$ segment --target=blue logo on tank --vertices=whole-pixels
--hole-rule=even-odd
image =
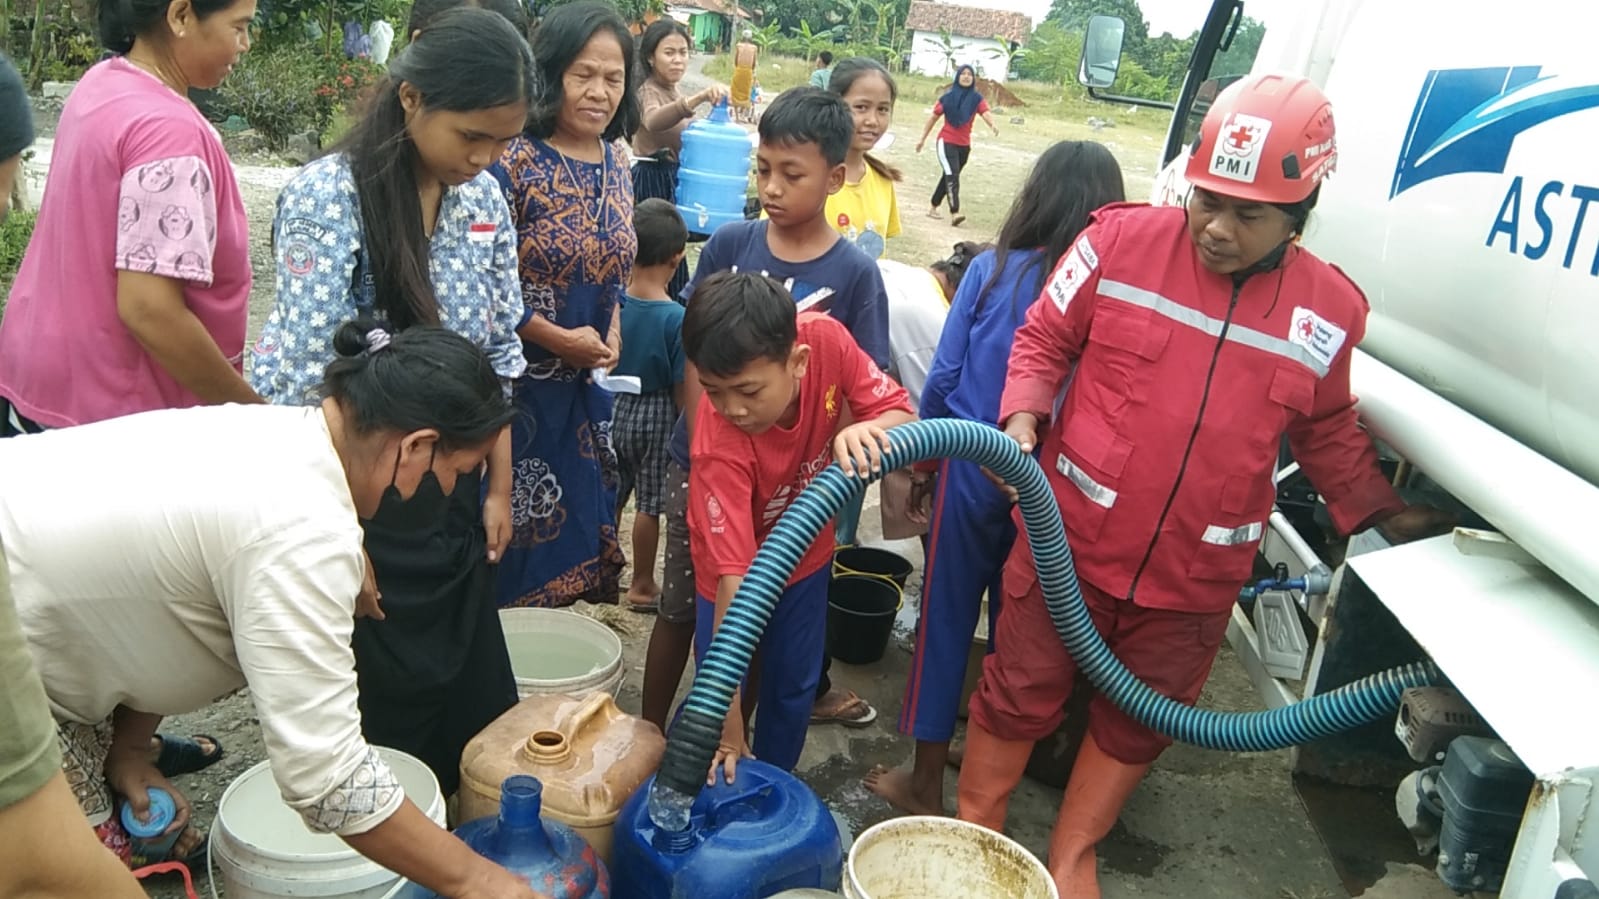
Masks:
[[[1599,107],[1599,85],[1578,82],[1561,75],[1541,76],[1539,66],[1436,70],[1427,73],[1403,143],[1390,190],[1390,198],[1427,181],[1456,173],[1504,173],[1514,140],[1522,132],[1568,113]]]

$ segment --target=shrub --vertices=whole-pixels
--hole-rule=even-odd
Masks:
[[[318,95],[318,88],[322,86],[321,67],[315,55],[302,49],[286,48],[246,54],[219,90],[226,109],[243,117],[273,149],[282,149],[291,135],[312,130],[320,131],[331,119],[331,99]]]
[[[0,279],[9,283],[16,275],[34,228],[36,213],[32,211],[16,211],[0,222]],[[0,316],[2,318],[9,289],[0,292]]]
[[[248,54],[206,106],[207,115],[216,120],[238,114],[265,139],[270,148],[281,149],[290,136],[313,130],[326,139],[335,124],[358,106],[373,83],[382,75],[384,69],[364,59],[326,58],[302,47],[287,47]]]
[[[13,212],[0,222],[0,277],[10,278],[15,276],[33,231],[37,213],[30,210]]]
[[[325,117],[329,120],[321,125],[324,131],[338,112],[355,110],[364,99],[368,89],[384,74],[384,69],[365,59],[338,59],[324,71],[316,91],[317,96],[330,106]]]

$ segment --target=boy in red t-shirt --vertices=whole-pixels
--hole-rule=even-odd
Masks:
[[[840,322],[819,313],[797,313],[794,301],[778,282],[756,273],[721,273],[705,279],[698,287],[683,322],[684,353],[696,368],[704,394],[692,433],[688,520],[699,610],[696,617],[695,654],[701,661],[761,542],[805,486],[835,458],[846,473],[878,472],[888,441],[886,429],[915,419],[908,395],[867,357]],[[830,523],[816,538],[790,577],[761,641],[760,716],[752,755],[788,771],[797,765],[809,725],[825,642],[826,600],[834,532]],[[751,756],[740,695],[735,695],[710,776],[722,765],[731,784],[738,758]],[[841,429],[839,423],[846,408],[856,423]]]

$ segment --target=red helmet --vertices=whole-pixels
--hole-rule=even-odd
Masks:
[[[1262,203],[1291,204],[1303,201],[1336,166],[1335,131],[1331,106],[1323,92],[1310,81],[1298,76],[1257,75],[1243,79],[1222,90],[1206,114],[1186,168],[1186,179],[1193,185],[1226,196]]]

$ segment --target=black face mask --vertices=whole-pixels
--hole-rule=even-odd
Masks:
[[[449,505],[450,494],[444,491],[433,469],[437,450],[435,443],[431,455],[428,469],[422,476],[413,495],[403,499],[396,484],[401,451],[397,449],[396,462],[390,485],[384,491],[373,519],[398,528],[425,527],[435,524],[444,518]]]

